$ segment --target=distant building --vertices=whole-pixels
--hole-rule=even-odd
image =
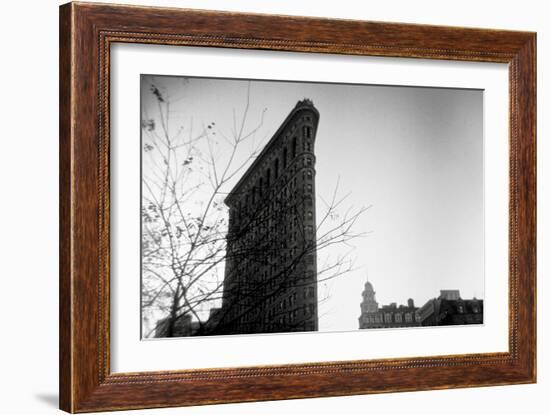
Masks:
[[[460,325],[475,324],[483,324],[483,300],[475,299],[465,300],[461,298],[459,290],[441,290],[439,297],[430,300],[418,310],[422,326]]]
[[[375,292],[371,283],[367,281],[362,295],[364,300],[361,303],[361,314],[359,318],[359,329],[384,328],[411,327],[420,326],[420,319],[413,300],[409,299],[407,305],[398,305],[393,303],[379,307],[375,297]]]
[[[229,208],[229,224],[222,304],[221,308],[213,312],[206,324],[207,334],[235,334],[303,331],[314,331],[318,329],[317,303],[317,274],[315,202],[315,165],[314,144],[320,115],[309,99],[299,101],[267,144],[224,201]]]
[[[171,328],[170,325],[170,317],[167,317],[158,321],[155,331],[155,337],[159,338],[166,337],[177,337],[192,336],[199,328],[199,322],[193,322],[190,314],[185,314],[176,318]]]

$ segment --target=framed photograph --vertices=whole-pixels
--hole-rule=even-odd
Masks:
[[[525,32],[82,3],[70,3],[60,7],[60,408],[70,413],[527,383],[536,382],[536,34]]]

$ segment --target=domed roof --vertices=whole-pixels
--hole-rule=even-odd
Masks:
[[[368,280],[365,285],[365,290],[368,290],[373,291],[373,287],[371,283]]]

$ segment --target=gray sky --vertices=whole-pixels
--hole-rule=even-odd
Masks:
[[[250,84],[250,124],[257,122],[265,108],[263,125],[257,133],[256,142],[268,141],[299,99],[310,98],[321,114],[316,141],[317,170],[316,185],[317,197],[330,198],[339,177],[341,194],[349,193],[345,206],[372,206],[357,224],[357,230],[370,232],[367,237],[354,241],[355,271],[318,287],[320,295],[328,294],[329,298],[320,308],[319,330],[357,330],[362,290],[367,278],[373,283],[379,304],[405,303],[410,296],[420,306],[438,294],[440,289],[460,289],[463,298],[484,297],[483,205],[483,92],[478,90],[258,81],[189,78],[188,83],[177,77],[155,77],[155,81],[170,95],[172,117],[180,122],[184,120],[199,125],[215,121],[217,128],[229,133],[233,124],[233,113],[242,114]],[[151,94],[143,94],[143,109],[155,104]],[[338,247],[320,254],[319,264],[323,255],[337,255]]]

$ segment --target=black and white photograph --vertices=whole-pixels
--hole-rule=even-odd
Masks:
[[[3,3],[3,74],[2,219],[3,330],[1,415],[109,414],[162,415],[388,415],[541,414],[550,406],[550,305],[550,190],[550,37],[547,2],[457,2],[448,6],[437,0],[380,2],[291,0],[84,0],[34,0]]]
[[[484,324],[484,167],[483,90],[466,89],[245,79],[208,78],[143,74],[141,80],[141,225],[141,277],[141,336],[143,340],[182,337],[410,328]]]

